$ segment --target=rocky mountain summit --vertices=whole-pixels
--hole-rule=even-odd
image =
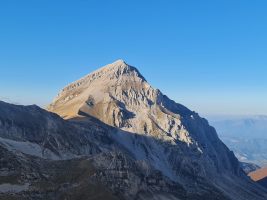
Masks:
[[[0,102],[0,147],[1,158],[0,167],[1,177],[5,177],[0,183],[0,189],[3,198],[28,199],[127,199],[214,200],[263,200],[267,198],[267,192],[247,177],[233,153],[220,141],[214,128],[209,125],[208,121],[184,106],[176,103],[149,84],[136,68],[127,64],[121,59],[100,69],[65,87],[48,107],[48,112],[35,106],[17,106]]]

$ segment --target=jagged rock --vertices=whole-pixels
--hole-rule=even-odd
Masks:
[[[240,162],[241,167],[246,174],[248,174],[261,168],[257,165],[253,163]]]

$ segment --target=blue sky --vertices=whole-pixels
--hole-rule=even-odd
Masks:
[[[153,86],[160,89],[171,98],[202,114],[267,114],[267,1],[263,0],[252,1],[248,0],[158,0],[154,1],[100,0],[1,0],[0,5],[0,98],[4,100],[24,104],[37,104],[41,106],[48,104],[65,85],[104,65],[121,58],[128,63],[137,67],[140,71]]]

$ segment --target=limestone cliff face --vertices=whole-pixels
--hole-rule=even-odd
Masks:
[[[215,130],[210,126],[206,120],[199,117],[197,113],[191,111],[185,107],[176,103],[161,93],[158,89],[154,89],[145,79],[136,68],[126,64],[123,60],[119,60],[100,69],[69,85],[63,89],[53,103],[49,106],[48,110],[54,112],[67,119],[75,118],[83,116],[92,116],[109,125],[116,127],[121,130],[157,139],[157,144],[152,144],[144,144],[145,151],[152,151],[151,154],[159,154],[151,147],[154,145],[155,150],[160,151],[161,147],[164,146],[161,153],[164,158],[153,158],[154,165],[160,166],[165,158],[169,169],[167,173],[171,176],[178,176],[179,169],[187,169],[192,168],[191,164],[200,165],[197,173],[207,177],[212,171],[221,173],[225,171],[237,174],[241,173],[237,161],[233,155],[218,138]],[[126,144],[128,148],[135,153],[137,146]],[[158,144],[163,141],[164,145]],[[167,166],[161,166],[163,169]]]

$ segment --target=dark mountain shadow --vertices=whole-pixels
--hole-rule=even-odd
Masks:
[[[203,155],[199,153],[196,148],[188,148],[188,145],[185,143],[180,141],[176,141],[176,144],[172,144],[154,137],[146,135],[141,135],[137,133],[123,131],[115,127],[111,126],[92,116],[85,113],[78,113],[83,116],[70,119],[67,121],[89,128],[93,122],[94,123],[105,129],[112,134],[115,134],[116,130],[122,132],[125,138],[134,138],[139,141],[144,142],[139,148],[142,148],[149,155],[149,150],[147,146],[145,140],[149,143],[160,143],[162,146],[167,147],[164,152],[167,154],[174,149],[180,149],[177,151],[175,151],[176,155],[174,153],[174,159],[177,163],[175,170],[181,172],[177,175],[181,178],[185,180],[195,184],[195,189],[197,194],[197,187],[206,187],[206,192],[201,192],[197,195],[190,193],[185,199],[211,200],[216,199],[221,199],[228,200],[227,194],[222,192],[217,186],[213,185],[213,181],[209,177],[205,177],[201,175],[201,166],[199,166],[199,161],[201,161]],[[216,174],[222,177],[222,183],[225,175],[235,180],[239,180],[239,184],[235,189],[240,191],[240,195],[243,193],[247,193],[247,189],[251,188],[256,196],[261,199],[265,199],[266,197],[267,191],[262,190],[262,188],[255,186],[254,182],[249,179],[241,168],[237,166],[236,158],[233,156],[232,158],[232,152],[229,151],[231,156],[230,157],[234,163],[235,169],[230,170],[226,167],[224,171],[217,169]],[[194,167],[180,164],[183,162],[183,157],[179,162],[178,159],[183,153],[180,152],[185,152],[191,156],[191,161]],[[136,160],[139,158],[131,152],[128,147],[119,143],[120,149],[124,151]],[[159,176],[166,176],[160,171],[153,169],[161,175]],[[181,185],[182,191],[185,191],[185,188]],[[215,128],[212,128],[215,134],[216,134]],[[220,144],[224,145],[221,141]],[[179,184],[178,182],[175,184]]]
[[[267,177],[265,177],[257,181],[256,182],[262,186],[267,189]]]

